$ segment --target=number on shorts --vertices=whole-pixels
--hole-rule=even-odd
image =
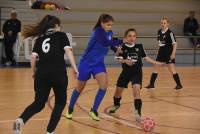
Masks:
[[[50,49],[50,43],[47,42],[50,41],[50,38],[48,38],[44,40],[42,44],[42,49],[44,53],[48,53]]]

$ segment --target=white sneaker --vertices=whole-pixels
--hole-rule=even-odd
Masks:
[[[21,134],[21,131],[22,127],[24,124],[23,120],[20,118],[19,118],[15,120],[13,126],[13,134]]]
[[[141,118],[137,110],[135,110],[135,119],[136,123],[140,123],[141,122]]]
[[[4,64],[7,66],[9,66],[13,63],[9,61]]]
[[[53,132],[49,133],[48,131],[46,134],[56,134]]]

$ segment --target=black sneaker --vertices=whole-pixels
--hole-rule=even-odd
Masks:
[[[120,106],[112,106],[109,111],[109,114],[113,114],[114,113],[118,110]]]
[[[151,85],[149,85],[144,88],[151,89],[155,89],[155,86],[150,84]]]
[[[178,90],[182,90],[183,86],[181,85],[175,85],[177,86],[173,89],[176,89],[178,92]]]

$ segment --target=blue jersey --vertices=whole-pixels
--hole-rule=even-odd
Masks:
[[[96,65],[100,63],[104,63],[104,59],[108,52],[110,47],[113,47],[119,45],[123,43],[122,40],[114,40],[112,39],[113,33],[114,32],[110,31],[106,32],[102,27],[97,27],[93,32],[90,40],[88,44],[87,48],[84,53],[81,59],[81,61],[85,61],[89,64],[92,65]]]

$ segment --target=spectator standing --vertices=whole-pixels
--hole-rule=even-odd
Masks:
[[[12,10],[10,14],[11,18],[6,21],[3,26],[4,40],[5,49],[6,59],[6,63],[4,63],[8,66],[9,66],[13,64],[15,64],[15,60],[12,58],[14,57],[13,46],[16,41],[18,33],[21,31],[21,23],[17,18],[17,14],[16,10]]]

